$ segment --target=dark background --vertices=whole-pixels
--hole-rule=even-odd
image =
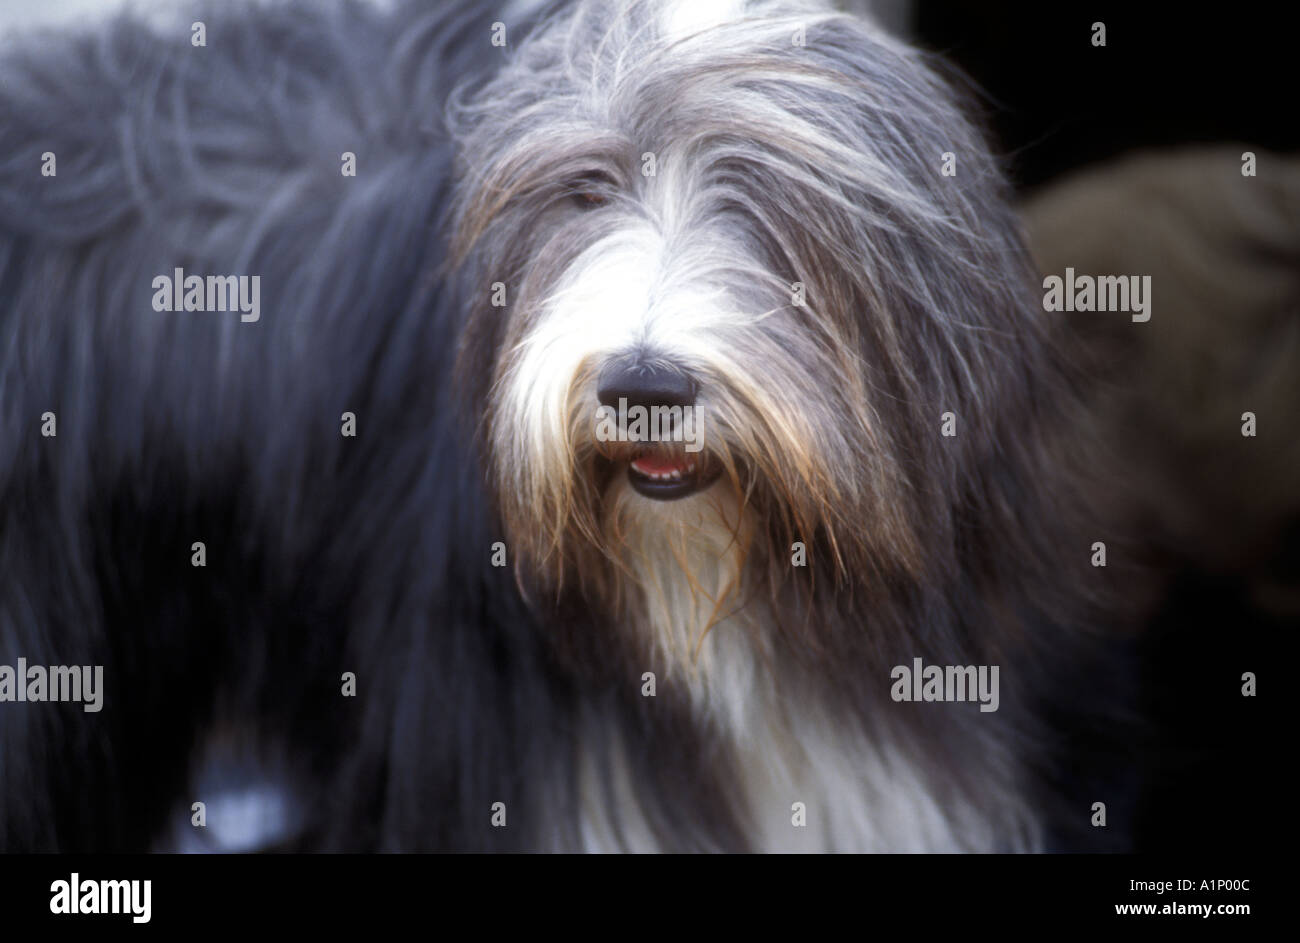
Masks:
[[[1300,83],[1294,39],[1294,7],[1289,4],[1178,5],[1134,2],[1118,4],[1012,0],[919,0],[912,15],[914,41],[957,62],[985,93],[990,123],[1020,186],[1031,187],[1070,169],[1135,149],[1200,142],[1245,141],[1264,149],[1295,150],[1300,144]],[[1093,22],[1106,23],[1106,47],[1092,47]]]
[[[1257,150],[1293,151],[1300,147],[1300,81],[1291,25],[1284,4],[1187,5],[921,0],[912,13],[912,40],[958,64],[982,93],[987,122],[1019,188],[1029,190],[1064,173],[1132,151],[1207,142],[1245,142]],[[1300,624],[1255,605],[1250,592],[1251,573],[1207,573],[1185,567],[1178,572],[1158,619],[1139,646],[1140,699],[1154,727],[1137,750],[1147,776],[1133,827],[1138,851],[1250,851],[1274,847],[1290,819],[1280,786],[1290,781],[1281,762],[1295,740],[1281,692],[1290,685],[1280,648],[1291,648]],[[1300,587],[1300,523],[1288,547],[1270,566],[1285,586]],[[1245,669],[1257,672],[1259,697],[1243,698],[1237,679]],[[1092,47],[1093,22],[1106,23],[1106,47]]]

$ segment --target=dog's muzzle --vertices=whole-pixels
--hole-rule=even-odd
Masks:
[[[625,358],[612,361],[604,367],[598,379],[597,396],[602,406],[619,412],[621,429],[623,417],[638,414],[649,419],[668,415],[689,417],[689,412],[696,409],[698,383],[689,372],[664,362]],[[650,438],[632,439],[626,446],[627,474],[630,485],[639,495],[658,500],[672,500],[686,497],[709,485],[718,476],[706,460],[704,451],[691,451],[681,437],[683,422],[678,421],[674,427],[652,427],[673,434],[655,439]]]

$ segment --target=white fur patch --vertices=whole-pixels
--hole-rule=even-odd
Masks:
[[[672,0],[665,7],[663,24],[666,37],[671,41],[736,20],[743,16],[747,5],[745,0]]]
[[[870,742],[851,722],[827,712],[814,691],[792,696],[751,663],[734,670],[695,679],[713,690],[702,699],[746,709],[739,724],[733,714],[725,731],[736,780],[727,790],[734,798],[752,849],[769,853],[931,853],[1041,850],[1041,839],[1027,813],[1016,833],[999,833],[966,804],[944,804],[931,792],[923,775],[898,749]],[[582,851],[661,851],[640,807],[622,755],[628,746],[621,744],[614,751],[611,789],[602,788],[591,757],[584,759],[580,772]],[[728,628],[721,625],[712,633],[722,640]],[[701,714],[703,724],[713,719]]]
[[[897,748],[869,741],[849,719],[830,714],[814,691],[792,696],[769,686],[750,705],[750,725],[738,736],[737,769],[749,809],[757,850],[772,852],[986,852],[1012,848],[1014,837],[995,834],[968,805],[944,805],[932,794],[924,777]],[[796,803],[800,804],[803,824],[796,826]]]
[[[744,553],[752,537],[752,521],[742,520],[733,494],[721,483],[688,498],[665,502],[638,496],[623,478],[613,484],[607,532],[616,526],[623,539],[618,551],[643,593],[640,605],[656,664],[668,678],[686,680],[697,710],[731,729],[742,722],[747,708],[745,693],[754,681],[756,655],[766,643],[759,631],[749,632],[749,620],[734,614],[742,602]]]
[[[252,733],[221,724],[201,746],[191,776],[188,802],[204,803],[204,825],[194,825],[195,811],[190,804],[174,812],[174,827],[163,837],[157,851],[186,853],[238,853],[257,852],[291,840],[302,828],[301,796],[296,793],[286,766],[288,751],[260,743]]]

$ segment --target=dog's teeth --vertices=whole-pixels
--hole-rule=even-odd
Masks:
[[[663,483],[681,482],[695,473],[698,464],[694,462],[690,462],[663,470],[654,471],[640,467],[638,460],[633,460],[633,470],[638,474],[648,480]]]

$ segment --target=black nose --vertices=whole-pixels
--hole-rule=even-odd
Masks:
[[[655,406],[689,406],[694,403],[697,391],[695,382],[686,372],[664,364],[622,360],[613,362],[604,368],[598,380],[597,395],[602,405],[618,408],[620,399],[625,399],[629,408],[637,404],[647,408]]]

